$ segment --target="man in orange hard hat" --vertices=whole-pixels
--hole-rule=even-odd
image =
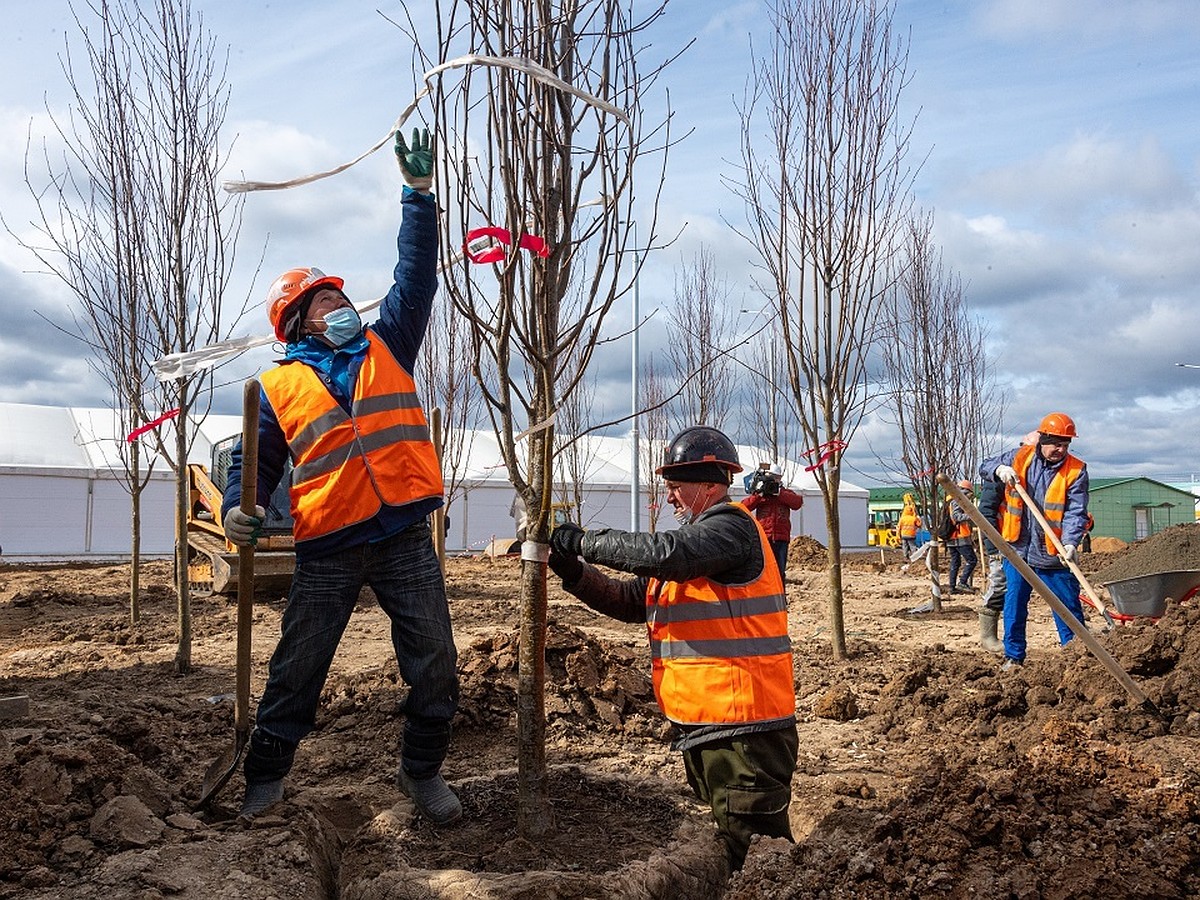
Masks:
[[[985,461],[979,471],[984,480],[1001,482],[1006,486],[998,517],[999,531],[1003,537],[1080,622],[1084,620],[1077,579],[1065,563],[1073,559],[1086,531],[1089,482],[1086,463],[1069,453],[1070,442],[1076,437],[1075,423],[1064,413],[1055,412],[1044,417],[1039,425],[1036,444],[1026,444]],[[1021,665],[1025,661],[1028,603],[1032,588],[1011,563],[1005,560],[1004,638],[1005,668]],[[1061,558],[1053,541],[1046,535],[1013,486],[1019,484],[1039,507],[1064,548],[1066,560]],[[1055,612],[1054,619],[1062,645],[1074,636],[1068,625]]]
[[[265,505],[292,460],[290,499],[294,525],[296,567],[278,645],[274,651],[244,766],[246,789],[241,814],[250,818],[280,799],[300,741],[313,729],[319,699],[330,665],[364,584],[369,584],[391,621],[391,634],[401,676],[410,689],[404,701],[403,741],[396,783],[428,821],[441,826],[461,817],[462,805],[440,774],[459,697],[455,650],[442,575],[427,517],[444,503],[441,472],[412,374],[428,324],[437,282],[438,229],[436,201],[432,194],[433,152],[428,132],[414,132],[411,149],[398,131],[395,152],[405,182],[394,283],[380,306],[380,320],[366,329],[344,292],[342,279],[312,267],[288,270],[271,285],[267,315],[285,350],[280,365],[263,373],[256,494]],[[234,452],[223,503],[225,533],[235,545],[253,544],[262,526],[262,505],[252,517],[239,510],[242,458],[240,444]]]

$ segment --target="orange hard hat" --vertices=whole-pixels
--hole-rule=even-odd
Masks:
[[[957,483],[959,488],[963,489],[965,491],[972,491],[974,486],[972,482],[967,479],[962,479]]]
[[[303,267],[288,270],[277,278],[271,286],[267,297],[268,317],[277,338],[282,341],[287,341],[285,329],[288,311],[308,292],[320,286],[328,285],[341,291],[344,285],[344,280],[335,276],[329,276],[316,267]]]
[[[1071,418],[1064,413],[1054,412],[1045,416],[1039,425],[1038,433],[1071,439],[1077,437],[1075,424]]]

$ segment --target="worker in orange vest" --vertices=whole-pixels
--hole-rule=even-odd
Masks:
[[[404,702],[403,740],[396,783],[428,821],[441,826],[461,817],[462,805],[440,774],[459,697],[455,651],[443,579],[429,524],[429,514],[444,504],[441,473],[412,374],[428,323],[437,283],[438,211],[432,188],[433,153],[429,135],[415,132],[411,149],[397,131],[396,156],[405,182],[394,283],[380,306],[380,321],[366,328],[342,289],[344,280],[311,267],[288,270],[273,283],[268,296],[268,316],[285,351],[280,365],[263,373],[257,480],[258,503],[265,505],[292,459],[290,497],[294,526],[296,566],[278,645],[274,651],[244,765],[246,789],[241,816],[253,817],[283,797],[283,777],[291,770],[298,744],[314,727],[319,698],[331,663],[364,584],[369,584],[392,623],[391,633],[400,673],[410,690]],[[234,452],[223,503],[225,534],[238,546],[253,544],[262,527],[263,506],[251,517],[239,509],[242,458],[240,443]]]
[[[903,507],[898,522],[898,532],[905,558],[910,561],[917,548],[916,541],[917,534],[922,525],[922,521],[917,511],[913,495],[906,492],[903,496]]]
[[[653,684],[660,708],[683,735],[672,746],[681,751],[688,780],[698,798],[709,805],[733,868],[741,868],[753,834],[792,838],[788,814],[798,747],[792,657],[783,584],[766,533],[743,504],[729,500],[732,474],[742,470],[734,445],[722,432],[704,425],[682,430],[671,443],[660,469],[680,529],[653,533],[631,533],[609,528],[586,532],[574,524],[559,525],[551,534],[549,563],[566,590],[597,611],[626,622],[646,622],[651,648]],[[638,574],[628,579],[613,578],[591,564]]]
[[[1084,621],[1078,580],[1066,563],[1073,561],[1087,528],[1089,480],[1086,464],[1068,451],[1077,431],[1074,421],[1064,413],[1057,412],[1046,415],[1039,424],[1036,443],[1027,443],[982,462],[980,477],[1004,483],[1005,489],[998,520],[1000,534],[1079,621]],[[1026,656],[1026,624],[1032,587],[1007,559],[1003,564],[1006,583],[1004,606],[1004,669],[1022,665]],[[1066,551],[1064,560],[1013,486],[1019,484],[1038,506]],[[1061,644],[1065,644],[1074,636],[1069,626],[1055,612],[1054,619]]]

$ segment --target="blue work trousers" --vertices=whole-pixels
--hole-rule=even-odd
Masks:
[[[282,623],[282,635],[270,661],[268,679],[256,716],[257,744],[267,735],[285,748],[293,749],[313,728],[320,696],[336,651],[364,584],[370,586],[391,622],[391,636],[401,676],[410,690],[404,705],[406,745],[414,728],[431,735],[421,743],[436,744],[419,764],[409,765],[409,753],[404,753],[407,770],[416,775],[435,774],[449,739],[449,726],[457,708],[459,692],[454,645],[443,578],[427,521],[422,521],[385,540],[360,545],[318,559],[298,563]],[[290,753],[285,763],[274,768],[290,767]]]
[[[1004,630],[1004,651],[1007,658],[1023,662],[1026,656],[1026,630],[1029,602],[1033,588],[1010,561],[1004,560],[1003,567],[1006,584],[1003,612]],[[1032,567],[1033,571],[1080,622],[1084,621],[1082,604],[1079,598],[1079,582],[1069,569],[1048,569]],[[1074,636],[1068,624],[1056,613],[1052,613],[1061,644],[1065,644]]]

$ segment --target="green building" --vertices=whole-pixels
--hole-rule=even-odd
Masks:
[[[1111,478],[1090,477],[1089,511],[1096,521],[1093,536],[1110,536],[1129,542],[1150,536],[1171,526],[1196,521],[1196,497],[1189,491],[1145,477]]]

